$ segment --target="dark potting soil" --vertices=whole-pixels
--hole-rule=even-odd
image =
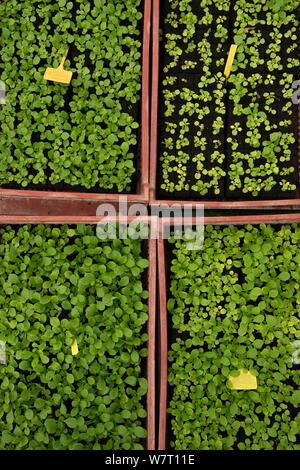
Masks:
[[[258,47],[254,46],[264,63],[259,66],[253,71],[264,74],[268,72],[267,61],[271,59],[271,50],[267,51],[270,45],[273,50],[272,44],[276,41],[279,32],[283,36],[281,39],[280,52],[275,55],[280,57],[280,65],[282,65],[282,73],[286,71],[297,74],[297,67],[287,67],[288,63],[288,59],[300,59],[300,47],[294,47],[299,44],[300,28],[300,7],[286,13],[286,17],[278,22],[276,19],[267,25],[267,18],[277,14],[269,7],[266,11],[262,10],[261,12],[255,13],[246,12],[246,7],[244,13],[244,21],[249,23],[242,27],[241,20],[237,18],[237,14],[240,9],[240,5],[234,5],[231,12],[232,30],[233,35],[242,33],[246,33],[247,39],[254,38],[258,35],[266,42]],[[295,40],[284,36],[290,33],[292,28],[294,34],[299,38]],[[252,53],[245,48],[244,51],[246,59],[250,59]],[[275,39],[270,36],[273,30],[275,33]],[[248,64],[245,70],[251,70],[250,64]],[[295,17],[298,21],[293,24]],[[254,45],[249,44],[248,49]],[[292,52],[287,51],[292,47]]]
[[[160,65],[160,71],[173,60],[173,56],[168,53],[165,48],[166,42],[166,35],[177,35],[181,37],[174,39],[177,47],[181,49],[182,53],[176,66],[169,69],[168,73],[169,75],[185,72],[182,66],[185,61],[197,61],[197,67],[188,69],[187,74],[199,74],[203,73],[202,69],[204,65],[207,65],[207,61],[201,62],[202,53],[197,52],[197,48],[192,52],[186,52],[188,46],[192,41],[196,46],[205,37],[208,45],[208,49],[213,52],[212,63],[209,67],[213,74],[223,70],[222,66],[217,66],[216,63],[219,59],[225,63],[230,45],[229,37],[223,39],[215,36],[217,31],[217,18],[221,17],[225,17],[225,21],[222,22],[222,26],[229,32],[230,16],[229,12],[219,10],[214,6],[210,6],[209,10],[213,18],[211,25],[195,25],[195,31],[192,37],[186,43],[182,34],[186,28],[186,24],[179,24],[176,28],[165,22],[167,15],[171,12],[175,12],[180,19],[181,13],[177,7],[174,11],[170,6],[169,0],[160,0],[160,29],[162,32],[162,39],[160,43],[159,59]],[[203,15],[203,10],[198,0],[193,0],[190,4],[192,9],[192,13],[198,17],[200,22]]]
[[[160,65],[162,72],[168,66],[168,74],[176,74],[186,71],[184,66],[187,61],[194,62],[194,66],[187,69],[187,74],[203,74],[203,66],[208,66],[213,73],[224,70],[225,64],[229,49],[228,41],[226,40],[221,43],[219,38],[215,37],[213,30],[200,26],[196,31],[192,39],[185,43],[183,42],[182,38],[174,39],[177,47],[181,49],[182,53],[178,57],[176,65],[169,66],[170,63],[174,61],[174,56],[166,50],[164,46],[161,47],[160,52]],[[210,53],[209,58],[212,62],[208,65],[206,54]],[[207,46],[204,53],[200,48],[202,44]],[[187,49],[190,47],[192,42],[196,46],[193,50]],[[165,32],[163,37],[166,38]]]
[[[188,2],[186,2],[189,6],[191,11],[198,16],[202,17],[203,15],[203,8],[201,5],[201,0],[188,0]],[[170,1],[173,1],[171,0],[161,0],[160,3],[160,8],[163,9],[166,14],[174,11],[178,12],[179,10],[178,6],[179,6],[180,1],[176,6],[176,8],[172,8]],[[208,7],[210,12],[221,14],[226,14],[226,7],[221,5],[220,9],[218,9],[213,0],[210,6]],[[185,12],[188,12],[188,9],[186,9]],[[225,3],[227,1],[226,0],[223,2]]]
[[[238,46],[235,62],[235,66],[234,73],[242,72],[249,73],[258,73],[266,75],[270,73],[282,73],[286,72],[296,74],[299,68],[291,63],[293,59],[300,60],[300,50],[297,46],[297,42],[290,38],[285,37],[285,34],[290,31],[289,26],[284,26],[279,29],[271,26],[258,26],[253,29],[235,29],[236,34],[246,33],[246,38],[245,42],[254,40],[259,37],[261,42],[257,45],[252,43],[244,46],[242,51],[242,46]],[[274,43],[279,33],[283,35],[280,45],[280,50],[275,52],[274,47]],[[263,63],[256,66],[252,65],[252,61],[258,56]],[[270,70],[269,66],[272,67],[273,54],[275,55],[274,60],[281,68],[275,65],[274,70]],[[271,37],[275,32],[275,39]],[[296,33],[299,38],[297,30]]]
[[[288,11],[285,12],[285,17],[280,19],[278,17],[273,20],[273,16],[278,14],[278,12],[274,12],[270,6],[263,5],[260,12],[254,11],[250,11],[251,6],[249,9],[246,5],[242,6],[236,2],[231,2],[232,4],[231,14],[233,23],[236,25],[240,23],[237,18],[243,8],[243,17],[250,27],[256,26],[258,23],[262,26],[268,26],[267,22],[267,18],[270,17],[271,19],[271,25],[276,22],[279,27],[284,27],[290,23],[290,18],[297,15],[299,19],[300,8],[292,9],[289,3],[293,2],[287,2]]]
[[[212,1],[212,4],[207,7],[201,7],[201,1],[197,0],[191,0],[189,3],[189,9],[186,9],[184,13],[185,14],[190,12],[198,17],[198,22],[200,26],[203,24],[204,11],[208,10],[212,16],[210,25],[213,29],[216,24],[216,18],[221,16],[226,18],[222,24],[226,27],[229,21],[230,13],[229,9],[226,9],[226,6],[221,6],[220,10]],[[172,8],[170,0],[160,0],[160,6],[161,18],[166,18],[168,14],[176,13],[179,20],[182,13],[179,8],[180,3],[179,1],[175,8]],[[178,27],[174,27],[168,23],[161,23],[166,28],[165,32],[169,33],[173,33],[177,31],[182,32],[184,28],[179,21]]]
[[[172,101],[174,108],[174,112],[171,117],[165,116],[166,108],[165,101],[161,87],[160,92],[159,107],[158,114],[163,117],[158,124],[158,153],[160,157],[158,162],[157,181],[160,197],[168,199],[183,199],[194,198],[197,193],[191,189],[192,185],[197,183],[195,176],[197,172],[197,163],[192,161],[195,156],[202,153],[205,159],[203,163],[204,167],[208,171],[215,167],[218,167],[224,170],[225,161],[219,163],[216,161],[211,161],[211,155],[214,150],[218,150],[221,154],[225,155],[224,141],[225,141],[224,129],[221,129],[219,133],[215,135],[213,133],[213,123],[219,115],[224,121],[224,114],[216,113],[214,100],[201,103],[200,107],[208,107],[210,112],[199,121],[195,113],[192,117],[186,112],[180,116],[179,112],[182,107],[188,102],[177,94]],[[162,153],[167,152],[168,156],[176,155],[181,151],[190,156],[188,163],[185,164],[187,172],[185,183],[190,185],[190,190],[175,190],[172,192],[160,189],[164,182],[163,173],[163,163],[165,159]],[[181,92],[184,87],[197,93],[200,91],[198,85],[202,75],[180,73],[176,75],[177,79],[176,84],[167,86],[169,91],[174,92],[178,88]],[[178,125],[185,117],[189,123],[189,130],[185,135],[189,141],[188,145],[179,149],[174,148],[170,151],[164,144],[165,139],[172,138],[174,145],[179,137],[181,127]],[[206,149],[203,151],[200,147],[196,147],[194,143],[194,138],[199,130],[199,127],[194,124],[197,121],[205,126],[200,138],[205,137],[207,141]],[[224,179],[220,178],[218,186],[220,190],[220,195],[215,195],[213,189],[209,188],[207,194],[203,198],[207,197],[218,200],[219,198],[224,196]],[[177,129],[173,135],[166,131],[166,123],[172,123],[177,124]],[[178,180],[177,173],[169,173],[169,181],[176,184]],[[206,91],[212,94],[217,89],[212,85],[208,85]],[[211,178],[209,176],[201,175],[201,181],[209,182]],[[222,143],[215,148],[213,140],[220,140]],[[178,165],[176,160],[171,163],[174,168]],[[197,101],[193,99],[193,104]]]
[[[169,155],[178,155],[178,149],[167,150],[163,143],[165,138],[173,137],[175,143],[179,133],[180,127],[178,126],[177,131],[173,136],[166,132],[166,122],[179,123],[182,119],[187,118],[190,124],[190,130],[186,135],[190,141],[188,146],[182,147],[181,151],[190,155],[190,159],[186,166],[187,172],[185,183],[191,186],[197,182],[195,175],[197,164],[191,160],[196,154],[203,153],[205,157],[204,167],[208,170],[215,166],[222,167],[222,164],[210,161],[211,151],[214,139],[222,140],[219,135],[212,135],[212,123],[217,116],[213,104],[210,104],[210,112],[202,121],[207,129],[201,135],[207,138],[207,147],[204,152],[194,146],[193,140],[197,130],[194,124],[196,118],[187,114],[178,115],[181,106],[187,102],[178,96],[174,100],[175,110],[171,118],[164,116],[165,110],[165,104],[162,81],[168,76],[177,77],[177,83],[173,86],[168,85],[165,89],[172,91],[185,87],[198,93],[198,81],[206,74],[202,71],[206,63],[201,61],[201,55],[196,50],[190,53],[184,53],[179,59],[177,66],[171,68],[168,72],[164,73],[163,68],[171,62],[172,58],[165,50],[165,43],[163,39],[160,45],[160,75],[159,79],[160,85],[159,89],[158,132],[158,161],[157,182],[158,198],[169,199],[195,199],[195,194],[198,198],[199,193],[192,190],[177,190],[171,191],[160,189],[164,182],[163,175],[163,152],[167,151]],[[216,66],[216,59],[225,61],[228,45],[226,41],[220,52],[216,52],[220,44],[220,40],[214,36],[216,29],[216,21],[214,21],[210,27],[198,26],[192,39],[196,44],[202,40],[204,33],[208,33],[208,42],[213,53],[213,62],[209,65],[209,69],[213,75],[222,71],[224,66]],[[180,18],[179,8],[173,10],[167,0],[160,2],[160,28],[162,28],[164,38],[166,34],[182,34],[185,26],[181,25],[176,29],[164,21],[166,15],[172,11],[175,11]],[[221,178],[219,185],[220,195],[214,195],[214,191],[210,188],[207,193],[202,199],[210,198],[218,200],[224,194],[224,185]],[[193,13],[201,18],[202,9],[198,1],[193,0],[190,4]],[[220,12],[217,8],[213,7],[214,18],[221,15],[228,16],[223,26],[228,30],[229,20],[229,12]],[[197,62],[195,69],[190,69],[185,72],[182,67],[186,59]],[[183,37],[176,39],[176,45],[185,51],[190,41],[184,44]],[[178,179],[175,173],[169,173],[169,181],[176,184]],[[203,175],[201,180],[208,182],[211,178]],[[208,85],[207,90],[211,92],[213,87]],[[223,153],[222,145],[218,150]],[[176,166],[175,160],[172,166]]]
[[[166,15],[172,11],[168,0],[161,1],[160,17],[160,27],[162,31],[162,39],[160,43],[160,62],[158,124],[157,152],[158,156],[156,181],[157,187],[157,198],[168,200],[178,199],[189,200],[255,200],[259,197],[266,199],[294,199],[297,191],[282,191],[278,185],[270,191],[261,191],[257,196],[253,196],[249,193],[243,194],[241,190],[229,191],[230,179],[227,173],[219,182],[220,194],[215,195],[211,187],[204,196],[197,191],[190,189],[195,179],[195,165],[192,161],[193,156],[198,153],[192,144],[180,150],[192,156],[187,164],[187,174],[186,183],[190,183],[189,190],[171,191],[162,188],[163,181],[163,163],[165,159],[162,153],[166,150],[169,155],[176,155],[179,150],[167,150],[164,146],[164,139],[171,136],[166,131],[166,122],[178,123],[186,116],[190,122],[194,120],[193,116],[178,115],[178,108],[180,104],[175,103],[175,111],[171,119],[164,116],[165,108],[163,90],[172,90],[172,85],[163,86],[162,83],[166,76],[177,77],[186,81],[186,87],[193,89],[192,81],[196,82],[196,76],[192,79],[193,74],[200,76],[204,73],[202,64],[197,53],[182,54],[176,67],[170,68],[168,72],[163,71],[164,67],[174,59],[165,50],[166,41],[165,37],[167,33],[181,35],[184,29],[182,25],[176,28],[164,22]],[[230,166],[230,157],[226,140],[229,135],[232,116],[228,95],[230,90],[228,89],[224,99],[226,104],[226,115],[222,117],[225,123],[224,127],[218,135],[212,137],[211,120],[204,118],[205,128],[203,135],[210,142],[224,134],[224,142],[222,139],[223,152],[225,156],[224,162],[220,165],[214,162],[214,166],[220,166],[225,170]],[[292,147],[292,158],[289,166],[295,166],[294,174],[284,178],[299,187],[297,152],[298,138],[298,125],[297,106],[293,105],[293,130],[296,142]],[[300,47],[289,55],[286,50],[295,43],[289,38],[282,38],[282,62],[285,70],[271,73],[281,79],[282,72],[294,73],[297,80],[297,71],[293,68],[286,67],[288,57],[299,58]],[[273,28],[265,25],[261,30],[262,35],[266,43],[259,48],[259,52],[264,62],[260,67],[253,69],[253,74],[261,71],[263,75],[268,74],[266,61],[269,57],[266,52],[267,46],[271,39],[270,34]],[[233,42],[233,30],[235,18],[233,3],[231,3],[231,7],[226,24],[228,28],[228,41],[224,43],[225,59],[230,46]],[[209,41],[212,45],[214,63],[209,65],[209,70],[214,74],[224,70],[223,66],[217,67],[215,63],[218,56],[216,52],[219,43],[214,36],[214,26],[212,26]],[[212,153],[212,146],[208,144],[205,154],[204,168],[210,169],[210,157]],[[194,60],[197,64],[196,69],[182,70],[182,65],[185,60]],[[197,1],[191,3],[193,13],[201,16],[201,7]],[[284,119],[280,113],[285,100],[278,101],[278,108],[277,121]],[[182,39],[178,38],[175,44],[184,51],[188,44],[184,43]],[[195,133],[195,128],[192,124],[187,135],[192,143]],[[176,184],[178,180],[176,173],[170,173],[169,181]],[[200,38],[206,28],[199,26],[199,33],[195,32],[195,37]],[[289,30],[289,25],[284,25],[280,28],[284,35]],[[238,72],[249,73],[249,65],[244,69],[240,68]],[[201,180],[210,181],[211,177],[201,175]],[[176,166],[176,160],[168,166]],[[245,143],[239,139],[243,147]],[[249,35],[254,34],[249,29]],[[213,113],[211,119],[215,118]]]
[[[250,155],[250,152],[256,150],[263,151],[263,141],[270,141],[270,135],[273,131],[292,134],[296,137],[295,143],[289,145],[292,152],[290,161],[280,162],[280,152],[277,153],[278,159],[277,165],[280,171],[284,168],[295,167],[294,172],[283,177],[273,174],[273,178],[276,184],[270,191],[261,190],[258,197],[265,199],[294,198],[295,191],[282,191],[279,183],[283,178],[292,184],[298,185],[297,162],[297,138],[298,138],[296,126],[297,118],[294,111],[292,117],[286,112],[282,112],[282,107],[290,101],[282,96],[282,88],[279,83],[280,77],[276,77],[275,83],[269,86],[257,84],[254,90],[249,86],[249,91],[239,102],[243,107],[243,109],[247,108],[251,102],[259,103],[259,111],[264,112],[271,126],[277,126],[268,132],[265,128],[265,120],[259,128],[261,145],[256,149],[246,142],[247,124],[247,115],[240,116],[234,115],[234,103],[231,92],[234,93],[235,87],[231,84],[228,85],[228,98],[226,108],[228,112],[227,138],[232,137],[234,141],[238,141],[238,146],[236,150],[232,150],[232,144],[226,141],[226,172],[227,176],[226,181],[226,196],[237,199],[249,198],[250,193],[243,193],[242,190],[244,186],[244,178],[251,175],[245,174],[241,176],[242,187],[238,188],[233,191],[229,189],[231,183],[229,175],[230,166],[233,162],[233,152],[240,152],[244,155]],[[265,109],[266,99],[263,95],[267,92],[274,92],[275,96],[275,101],[270,106],[271,109],[276,110],[276,115]],[[235,123],[239,123],[242,130],[237,136],[232,135],[231,128]],[[254,167],[258,167],[265,164],[267,160],[264,158],[254,160]],[[287,120],[291,121],[291,125],[282,126],[278,126],[280,120],[284,121]],[[248,167],[247,160],[238,159],[244,163],[242,164],[245,171]],[[269,176],[267,175],[259,178],[263,181]],[[293,111],[297,108],[293,104]],[[243,138],[239,138],[242,134]]]
[[[172,260],[177,259],[174,251],[175,246],[167,241],[166,240],[165,246],[166,278],[167,301],[173,297],[170,289],[172,274],[170,269],[172,265]],[[173,325],[171,314],[167,313],[167,335],[168,339],[167,344],[170,352],[172,344],[176,343],[176,339],[180,338],[184,342],[191,337],[188,331],[179,332]],[[236,442],[233,447],[233,450],[239,450],[237,446],[240,443],[244,442],[247,438],[251,440],[251,436],[247,436],[242,425],[245,419],[242,415],[237,415],[235,418],[241,422],[241,426],[236,435]],[[167,412],[166,439],[166,446],[167,450],[172,449],[170,443],[176,439],[172,430],[172,416]],[[167,408],[173,397],[175,387],[168,384],[167,385]],[[294,419],[298,414],[298,409],[289,403],[287,403],[287,410],[289,411],[291,419]],[[292,377],[282,382],[282,388],[286,385],[293,386],[296,391],[298,386],[293,379]],[[239,283],[242,284],[246,278],[240,268],[232,268],[239,274]],[[275,349],[281,341],[275,338],[269,346]],[[300,370],[300,364],[293,364],[290,369],[296,372]],[[275,421],[276,421],[274,415],[269,416],[270,421],[269,428],[271,428]],[[260,421],[263,421],[265,416],[262,412],[256,415]],[[254,333],[255,339],[263,339],[259,331]],[[201,348],[205,351],[211,350],[205,342]],[[279,410],[279,403],[275,401],[275,405],[277,408],[277,414],[284,412]],[[216,339],[221,340],[223,336],[223,332],[219,332]],[[194,346],[187,348],[187,352],[190,352],[197,347]],[[220,437],[226,437],[226,432],[219,432]],[[279,231],[282,225],[277,225],[273,227]],[[185,314],[185,323],[188,323],[188,316]],[[275,441],[276,439],[269,436],[269,440]],[[240,240],[240,245],[242,245],[242,240]]]
[[[2,188],[11,189],[41,190],[52,191],[63,191],[89,193],[119,193],[115,186],[111,189],[106,188],[99,185],[90,188],[80,185],[72,185],[62,182],[54,184],[49,181],[52,172],[48,166],[44,171],[48,182],[35,184],[31,182],[25,187],[20,184],[12,182],[0,185]],[[130,189],[125,189],[121,193],[126,194],[133,194],[137,192],[137,187],[141,172],[140,166],[141,150],[141,125],[136,131],[137,144],[131,146],[129,151],[134,154],[133,162],[133,166],[136,170],[131,177]],[[127,113],[137,122],[141,123],[141,89],[140,92],[140,98],[136,104],[129,103],[126,98],[118,98],[122,108],[122,112]],[[57,25],[53,23],[52,18],[46,19],[42,18],[36,14],[36,29],[44,28],[47,21],[48,36],[52,36],[57,29]],[[71,110],[70,105],[75,95],[72,83],[67,88],[64,95],[64,105],[61,111],[66,111],[70,116]],[[77,50],[76,43],[70,45],[67,59],[70,63],[70,68],[76,68],[75,58],[82,54]],[[141,55],[139,63],[142,68],[142,50],[143,24],[144,16],[138,22],[138,29],[140,34],[135,38],[141,42]],[[95,64],[90,60],[89,51],[86,50],[84,66],[88,68],[92,76],[95,69]],[[73,9],[70,12],[70,21],[76,22],[76,14],[80,4],[74,1]],[[40,135],[38,131],[32,134],[32,144],[40,141]],[[41,59],[38,67],[42,67],[45,69],[49,66],[48,59]],[[51,96],[51,104],[56,94],[55,87],[56,85],[49,82],[49,88],[53,87],[53,92],[48,94]],[[38,173],[34,168],[30,168],[30,174],[34,176]],[[50,114],[55,112],[54,107],[49,105],[48,110]],[[89,88],[90,95],[95,93],[95,88]],[[124,20],[122,26],[128,26],[129,22]],[[20,110],[19,103],[16,103],[16,111]],[[143,14],[143,2],[141,2],[140,10]],[[51,46],[47,46],[50,57]],[[72,80],[76,79],[76,73],[73,74]],[[15,127],[20,123],[16,120]],[[125,70],[126,64],[123,67]]]

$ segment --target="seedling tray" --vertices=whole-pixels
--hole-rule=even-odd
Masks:
[[[169,415],[167,411],[171,397],[171,387],[168,383],[168,376],[169,372],[168,365],[169,337],[173,342],[178,335],[178,331],[172,328],[170,317],[167,312],[167,302],[169,299],[171,251],[170,245],[167,240],[162,238],[162,234],[172,232],[175,227],[181,228],[182,221],[176,217],[169,220],[163,219],[160,220],[158,247],[158,259],[160,260],[158,276],[159,280],[159,317],[158,321],[159,329],[158,339],[159,351],[159,358],[158,363],[160,384],[159,385],[159,434],[158,449],[163,450],[170,449],[170,443],[172,434]],[[245,225],[270,224],[280,226],[286,224],[300,223],[300,213],[293,214],[263,215],[216,217],[204,217],[204,225],[223,226],[227,226],[231,225],[238,226]],[[195,229],[196,225],[196,218],[190,218],[184,221]],[[181,336],[185,334],[181,332]],[[298,368],[299,366],[293,366]]]
[[[160,146],[163,138],[168,137],[161,123],[162,116],[164,111],[162,104],[163,99],[161,91],[162,69],[165,65],[164,56],[162,52],[163,42],[160,46],[159,35],[160,28],[164,28],[163,34],[171,33],[182,34],[180,27],[175,31],[168,23],[165,27],[162,23],[163,16],[170,12],[165,9],[166,0],[153,0],[152,45],[152,87],[151,120],[150,169],[150,204],[156,206],[163,204],[170,206],[176,204],[180,206],[185,205],[195,207],[198,203],[203,204],[205,208],[241,209],[246,208],[256,209],[265,208],[296,208],[300,207],[299,164],[300,157],[299,136],[299,119],[300,110],[299,106],[293,105],[293,127],[292,131],[296,139],[294,146],[294,156],[291,164],[294,168],[294,175],[290,178],[296,185],[296,190],[283,192],[276,191],[258,193],[258,196],[243,194],[241,190],[229,191],[229,178],[225,177],[220,183],[220,195],[210,194],[198,197],[196,191],[177,191],[169,192],[161,189],[162,180],[162,162],[160,162]],[[176,67],[171,70],[170,74],[174,73],[178,78],[174,89],[182,89],[183,85],[180,81],[185,74],[178,74]],[[175,112],[172,117],[167,119],[169,123],[178,123],[183,118]],[[189,69],[191,90],[193,87],[193,78],[196,69]],[[212,149],[211,136],[207,136],[207,150]],[[230,162],[227,155],[224,164],[224,170],[228,169]],[[196,171],[196,164],[188,170],[193,175]],[[228,114],[231,102],[226,98]],[[213,112],[213,108],[206,119],[208,123]],[[231,83],[227,84],[227,96],[230,91]],[[189,60],[196,60],[192,52]],[[206,170],[210,170],[211,163],[207,163]],[[232,24],[229,24],[229,33],[231,34]],[[168,90],[173,90],[172,85],[168,85]],[[189,131],[195,136],[192,126]],[[235,16],[231,10],[231,17]],[[176,100],[170,101],[173,105]],[[179,65],[183,62],[180,58]],[[264,67],[259,71],[264,72]],[[225,116],[225,128],[227,118]],[[175,110],[178,109],[175,104]]]
[[[139,107],[140,125],[134,161],[136,172],[133,176],[132,192],[117,192],[110,190],[99,192],[95,190],[90,190],[77,186],[66,186],[66,191],[63,182],[55,186],[37,187],[37,191],[33,185],[28,189],[24,189],[12,184],[0,188],[0,214],[27,215],[62,215],[66,214],[73,215],[92,216],[96,214],[97,207],[104,202],[111,204],[118,210],[120,194],[126,195],[129,206],[135,203],[144,203],[148,201],[149,183],[148,179],[149,167],[149,62],[151,8],[151,0],[144,0],[143,9],[143,18],[140,23],[143,25],[142,34],[142,82],[141,97],[137,105]]]
[[[149,260],[149,267],[146,272],[145,283],[145,287],[149,292],[148,307],[149,315],[147,327],[148,339],[148,354],[146,362],[146,374],[148,382],[147,402],[146,406],[147,412],[147,438],[145,441],[145,448],[151,450],[155,450],[155,321],[156,293],[156,242],[153,238],[149,240],[144,240],[144,251],[143,256]],[[37,224],[66,225],[64,224],[72,225],[76,224],[95,225],[104,220],[102,217],[54,217],[34,216],[30,217],[16,216],[0,216],[0,226],[13,225]],[[137,221],[149,226],[149,229],[156,225],[156,219],[149,217],[141,217]],[[117,218],[116,222],[125,226],[138,219],[129,216],[128,219]],[[114,219],[105,218],[105,224],[110,222],[115,222]]]

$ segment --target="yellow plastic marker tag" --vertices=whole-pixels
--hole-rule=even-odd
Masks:
[[[239,369],[240,375],[236,377],[229,376],[229,380],[230,380],[233,386],[233,389],[238,390],[252,390],[257,389],[257,380],[255,376],[250,373],[250,371],[247,371],[247,373],[243,372],[243,369]]]
[[[231,70],[232,66],[235,56],[237,48],[237,45],[231,45],[227,61],[225,67],[224,73],[226,78],[226,80],[228,80]]]
[[[73,72],[64,70],[64,68],[63,67],[69,50],[69,46],[68,46],[58,68],[47,68],[44,75],[44,79],[46,80],[63,83],[68,84],[70,83],[72,78]]]
[[[72,355],[77,355],[79,350],[78,348],[78,344],[76,339],[74,339],[74,341],[71,347],[72,353]]]

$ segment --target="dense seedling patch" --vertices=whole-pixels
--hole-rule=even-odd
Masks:
[[[0,184],[17,187],[75,188],[116,191],[132,191],[138,138],[139,103],[141,88],[141,0],[129,0],[126,4],[120,0],[30,1],[5,0],[0,2],[1,30],[0,46],[1,50],[0,78],[6,85],[6,104],[2,106],[0,115],[1,125],[0,154]],[[74,72],[71,84],[67,85],[45,81],[43,77],[47,67],[58,67],[67,45],[71,47],[64,67]]]
[[[185,241],[172,238],[173,258],[170,270],[170,293],[168,303],[170,327],[170,339],[168,381],[170,389],[169,413],[172,433],[171,446],[177,449],[227,449],[268,450],[299,449],[298,441],[299,373],[292,359],[294,353],[293,344],[299,337],[299,246],[300,231],[297,225],[285,225],[280,228],[262,224],[258,227],[250,226],[206,227],[203,249],[193,251],[187,250]],[[236,374],[241,369],[249,370],[257,376],[258,390],[234,391],[228,377]]]
[[[7,450],[27,449],[32,450],[143,449],[147,435],[145,427],[146,420],[145,397],[148,389],[143,360],[147,355],[147,335],[145,327],[148,318],[147,293],[142,283],[149,263],[142,255],[141,240],[99,240],[93,227],[85,225],[54,227],[25,225],[18,229],[8,227],[0,229],[0,270],[2,282],[0,289],[0,338],[6,345],[6,363],[0,365],[0,448]],[[71,345],[77,340],[79,351],[77,355],[72,355]]]

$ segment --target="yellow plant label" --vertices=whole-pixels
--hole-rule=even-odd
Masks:
[[[227,61],[225,67],[224,73],[226,78],[226,80],[228,80],[231,70],[232,66],[235,56],[237,48],[237,45],[231,45]]]
[[[69,50],[69,46],[68,46],[58,68],[47,68],[44,75],[44,79],[46,80],[63,83],[69,84],[70,83],[72,78],[73,72],[64,70],[64,68],[63,67]]]
[[[242,369],[239,370],[240,374],[240,375],[236,377],[229,376],[229,380],[230,380],[233,386],[233,389],[238,390],[252,390],[257,389],[257,380],[255,376],[250,373],[250,371],[245,372],[244,373]]]
[[[74,339],[74,341],[71,347],[72,353],[72,355],[77,355],[79,350],[78,349],[78,344],[76,339]]]

